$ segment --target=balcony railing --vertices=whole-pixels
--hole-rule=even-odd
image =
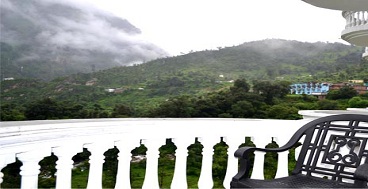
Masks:
[[[359,46],[368,46],[368,11],[343,11],[343,16],[346,20],[346,23],[345,30],[342,31],[342,38],[348,42]]]
[[[0,170],[17,159],[21,161],[22,165],[20,173],[21,177],[21,189],[37,188],[38,178],[40,171],[39,161],[52,154],[56,155],[58,159],[56,163],[56,189],[62,189],[71,188],[71,182],[73,162],[72,157],[86,148],[92,153],[89,159],[90,167],[87,188],[102,188],[102,169],[104,161],[104,152],[114,147],[119,148],[118,161],[118,168],[115,188],[131,188],[130,175],[131,150],[143,143],[147,147],[146,158],[146,174],[142,188],[151,189],[159,189],[158,174],[158,168],[159,148],[164,145],[166,139],[171,139],[176,146],[174,175],[171,184],[171,188],[187,188],[187,180],[186,169],[188,152],[187,148],[197,139],[203,144],[201,172],[197,186],[202,189],[208,189],[213,187],[212,170],[214,147],[222,138],[228,146],[228,158],[226,176],[222,186],[229,188],[231,178],[238,172],[238,161],[233,154],[240,144],[244,143],[245,137],[249,137],[257,147],[265,147],[272,139],[280,145],[285,144],[294,132],[309,120],[271,120],[249,119],[95,119],[90,120],[65,120],[43,121],[9,122],[2,122],[0,129]],[[279,153],[276,177],[288,176],[288,152]],[[263,178],[264,153],[256,153],[252,178]],[[0,184],[4,175],[0,172]]]
[[[352,11],[345,11],[344,13],[343,11],[343,16],[346,20],[346,24],[345,28],[347,29],[348,28],[357,26],[364,25],[368,23],[368,11],[360,11],[356,12]]]

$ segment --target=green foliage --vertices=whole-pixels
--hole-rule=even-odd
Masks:
[[[318,106],[320,110],[336,110],[340,109],[338,107],[338,103],[335,101],[324,99],[326,100],[321,100],[317,102]]]
[[[264,97],[265,97],[265,102],[268,104],[272,104],[275,102],[273,102],[275,98],[283,98],[290,92],[289,88],[290,83],[282,81],[275,82],[265,81],[254,81],[253,84],[254,84],[253,89],[255,93],[259,94]]]
[[[49,98],[38,101],[28,106],[25,110],[25,116],[30,120],[37,120],[54,119],[58,119],[62,118],[60,114],[62,114],[62,109],[58,104],[57,102]]]
[[[355,97],[351,98],[348,102],[350,108],[364,108],[368,107],[368,99],[366,100],[365,100],[360,97]]]
[[[329,91],[329,92],[326,97],[326,98],[331,100],[344,99],[349,99],[353,97],[358,95],[358,93],[353,87],[347,86],[343,86],[345,87],[341,87],[339,90],[335,90]]]
[[[287,105],[273,105],[275,106],[271,106],[270,108],[266,110],[266,113],[268,118],[277,119],[291,119],[291,120],[295,119],[299,119],[303,118],[299,115],[298,114],[298,109],[294,107],[291,107]]]
[[[223,182],[225,177],[227,166],[224,165],[227,165],[228,156],[227,153],[228,145],[224,142],[221,139],[221,142],[215,145],[214,148],[213,163],[212,168],[212,172],[214,180],[214,188],[222,188],[223,186]]]
[[[0,110],[0,121],[21,121],[26,119],[25,115],[24,117],[23,109],[22,107],[18,107],[18,105],[14,104],[3,104],[5,105],[1,105]]]
[[[112,117],[130,117],[134,115],[134,110],[130,107],[127,106],[123,104],[118,104],[120,105],[115,105],[115,106],[111,114]]]

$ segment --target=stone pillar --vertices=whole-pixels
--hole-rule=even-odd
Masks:
[[[253,153],[255,154],[254,161],[253,169],[251,177],[253,179],[264,179],[264,160],[265,152],[264,152],[257,151]],[[265,148],[265,146],[271,141],[267,138],[259,137],[254,137],[253,142],[258,148]]]
[[[131,156],[132,156],[131,152],[134,148],[139,146],[140,144],[140,140],[138,139],[124,137],[124,141],[119,141],[115,143],[115,146],[119,149],[118,158],[118,168],[117,172],[116,179],[115,189],[129,189],[131,188],[130,177],[130,168]]]
[[[158,167],[159,149],[164,143],[165,145],[165,139],[164,138],[160,139],[146,139],[141,142],[147,147],[147,154],[146,156],[147,160],[145,177],[144,182],[142,188],[145,189],[159,189],[158,174]]]
[[[176,157],[174,174],[173,179],[171,184],[171,188],[180,189],[184,189],[188,188],[187,181],[186,169],[187,167],[187,161],[188,149],[187,149],[190,144],[194,143],[194,140],[189,138],[176,138],[171,140],[174,142],[177,147],[175,154]]]
[[[51,155],[51,149],[46,149],[48,150],[42,149],[37,149],[39,150],[34,150],[18,154],[17,157],[23,164],[20,169],[21,169],[20,173],[21,177],[21,189],[37,189],[38,187],[38,175],[40,172],[40,167],[39,163],[43,158]]]
[[[52,151],[58,158],[56,165],[57,172],[56,173],[56,189],[69,189],[71,188],[72,180],[72,171],[74,160],[73,162],[72,157],[78,153],[83,151],[83,147],[82,144],[78,145],[74,144],[70,144],[58,147],[52,149]]]
[[[202,144],[203,145],[203,149],[202,156],[203,154],[202,162],[201,171],[198,183],[198,188],[201,189],[206,189],[211,188],[213,187],[212,168],[213,156],[214,150],[213,148],[215,144],[219,142],[219,138],[211,137],[202,137],[204,138],[199,138],[199,140]]]
[[[224,142],[229,146],[227,152],[228,156],[228,160],[226,173],[225,178],[223,184],[224,188],[229,189],[230,189],[230,183],[233,177],[237,174],[238,170],[238,160],[234,155],[235,152],[244,141],[245,138],[243,137],[238,137],[233,136],[229,137],[224,137]]]
[[[279,152],[278,155],[278,161],[277,170],[275,178],[279,178],[288,176],[288,157],[289,151],[285,151],[283,152]],[[288,138],[291,138],[289,137],[277,137],[279,138],[275,138],[275,140],[278,144],[280,147],[287,143],[288,142]]]
[[[113,143],[103,142],[102,141],[95,143],[87,145],[86,144],[87,149],[91,152],[90,160],[89,161],[90,165],[89,172],[88,180],[87,189],[93,189],[100,188],[102,189],[102,178],[103,168],[104,158],[105,158],[104,154],[108,149],[113,147]]]

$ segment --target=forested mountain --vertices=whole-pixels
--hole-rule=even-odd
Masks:
[[[131,66],[122,66],[90,73],[81,73],[55,79],[49,82],[25,79],[1,82],[1,98],[2,104],[13,104],[22,105],[46,98],[75,103],[82,103],[86,106],[93,108],[112,109],[117,104],[127,104],[132,107],[138,107],[145,110],[171,97],[179,95],[190,95],[199,96],[203,94],[228,88],[233,85],[233,81],[240,78],[246,79],[251,85],[256,81],[264,81],[283,80],[291,83],[298,82],[342,82],[352,79],[368,79],[368,63],[361,60],[362,48],[336,43],[310,43],[273,39],[259,41],[249,42],[238,46],[222,48],[215,50],[207,50],[174,57],[161,58],[142,64],[138,64]]]
[[[61,76],[82,72],[89,72],[119,66],[143,62],[167,55],[165,51],[154,45],[141,39],[141,31],[126,20],[95,8],[72,1],[27,0],[2,0],[0,5],[1,49],[1,74],[2,78],[10,77],[19,78],[35,78],[43,80],[49,80]]]

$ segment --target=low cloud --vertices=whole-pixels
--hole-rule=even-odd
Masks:
[[[105,68],[120,65],[129,65],[133,62],[141,62],[168,55],[165,51],[154,45],[142,39],[140,30],[132,25],[128,21],[101,10],[84,1],[75,1],[65,0],[61,1],[47,0],[2,0],[1,5],[1,41],[17,46],[31,46],[24,54],[24,57],[20,57],[19,61],[34,59],[41,57],[51,59],[62,57],[70,62],[76,63],[83,60],[82,64],[91,63],[96,64],[96,60],[107,59],[104,63],[96,66],[101,68]]]

